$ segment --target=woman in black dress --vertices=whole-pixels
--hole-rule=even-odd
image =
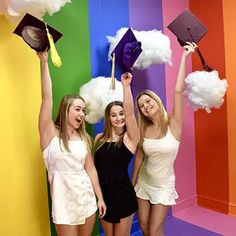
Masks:
[[[124,97],[123,102],[115,101],[108,104],[105,111],[104,121],[105,123],[104,132],[97,135],[95,139],[95,162],[103,195],[107,208],[107,213],[100,221],[106,236],[111,236],[115,235],[124,236],[129,236],[130,234],[134,213],[138,210],[138,206],[135,192],[128,175],[128,165],[136,150],[139,140],[140,135],[134,113],[134,105],[130,86],[132,78],[131,74],[127,72],[121,76],[121,80],[123,87],[123,91]]]

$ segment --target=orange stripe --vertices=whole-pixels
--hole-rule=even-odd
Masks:
[[[227,108],[226,101],[220,110],[212,110],[212,113],[208,114],[203,110],[195,112],[195,130],[196,152],[197,185],[198,204],[204,207],[210,208],[224,213],[228,213],[229,190],[228,179],[228,152],[227,148],[228,144],[227,129]],[[225,70],[224,43],[223,20],[222,0],[207,1],[201,0],[198,1],[190,0],[190,10],[208,27],[209,31],[202,41],[198,44],[208,65],[216,69],[220,74],[220,78],[225,78]],[[193,59],[193,70],[202,70],[199,59],[195,56]]]
[[[235,159],[236,153],[236,122],[235,124],[236,116],[236,96],[235,92],[236,84],[236,75],[235,64],[236,46],[235,48],[236,36],[235,28],[236,16],[235,12],[236,6],[236,2],[233,0],[223,0],[223,15],[224,19],[225,39],[225,49],[226,71],[226,76],[229,86],[227,93],[227,108],[228,130],[228,142],[229,164],[229,214],[236,215],[236,190],[235,186],[236,174],[236,157]]]

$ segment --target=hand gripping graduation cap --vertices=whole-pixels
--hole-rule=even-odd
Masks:
[[[182,46],[186,45],[186,42],[191,42],[198,43],[204,36],[208,31],[208,30],[198,18],[193,15],[190,11],[186,9],[179,15],[167,26],[172,33],[176,36],[179,43]],[[207,65],[203,56],[199,48],[196,48],[196,52],[197,52],[200,58],[203,68],[207,71],[212,71],[212,68],[211,68]]]
[[[38,52],[40,52],[47,51],[50,47],[52,61],[55,66],[60,67],[62,63],[60,58],[56,50],[55,45],[54,43],[58,41],[62,36],[62,34],[44,22],[33,16],[28,13],[26,13],[26,14],[22,19],[16,28],[13,33],[17,34],[18,35],[23,38],[24,41],[33,49]]]
[[[212,108],[220,108],[224,101],[224,96],[228,87],[226,79],[220,79],[216,70],[212,70],[206,63],[198,47],[194,50],[196,50],[201,60],[202,65],[205,71],[196,71],[189,74],[185,80],[186,84],[187,96],[191,106],[195,110],[199,109],[204,109],[208,112],[210,112]],[[168,27],[176,36],[181,46],[185,46],[186,42],[191,42],[198,43],[204,36],[209,30],[189,11],[185,10],[170,23]]]
[[[141,47],[141,43],[137,41],[131,29],[129,28],[117,44],[111,55],[112,55],[112,70],[111,77],[104,77],[100,76],[92,79],[87,83],[80,87],[80,95],[84,98],[87,108],[86,121],[93,124],[97,122],[104,116],[104,112],[107,105],[108,104],[113,101],[123,101],[123,90],[122,83],[115,79],[115,62],[123,73],[128,72],[132,72],[132,68],[135,62],[142,51]]]

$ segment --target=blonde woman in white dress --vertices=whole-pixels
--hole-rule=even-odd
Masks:
[[[86,133],[84,120],[85,114],[85,104],[81,96],[73,95],[66,96],[62,99],[57,117],[54,123],[52,119],[52,88],[50,75],[48,65],[48,57],[46,52],[37,53],[41,63],[41,78],[42,100],[39,116],[39,121],[40,143],[43,154],[45,164],[48,174],[48,178],[50,185],[50,190],[52,202],[52,219],[55,224],[58,236],[77,236],[79,235],[88,236],[92,234],[96,216],[97,206],[99,211],[99,216],[102,217],[106,214],[106,208],[101,191],[96,170],[90,152],[90,136]],[[96,201],[95,193],[98,200]]]
[[[139,207],[138,214],[139,223],[144,236],[163,236],[163,226],[170,206],[175,204],[175,199],[178,197],[175,188],[174,162],[176,158],[180,144],[184,111],[184,94],[185,66],[188,56],[192,54],[198,45],[189,43],[184,48],[181,59],[175,87],[174,104],[171,114],[167,114],[161,100],[153,91],[147,90],[141,92],[137,97],[137,105],[139,124],[141,135],[140,145],[135,158],[132,180],[138,200]]]

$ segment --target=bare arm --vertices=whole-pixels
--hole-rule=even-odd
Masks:
[[[124,96],[123,101],[123,105],[124,109],[126,126],[127,130],[127,135],[129,140],[132,145],[132,150],[135,151],[135,150],[140,138],[140,134],[139,130],[135,116],[134,111],[134,104],[132,95],[131,90],[131,84],[132,76],[129,72],[125,73],[121,76],[121,80],[123,87],[123,92]]]
[[[98,177],[96,168],[95,167],[92,157],[89,153],[86,158],[85,167],[85,169],[89,176],[93,186],[93,188],[98,200],[99,216],[100,217],[102,218],[106,213],[106,206],[104,202],[102,192],[100,186]]]
[[[51,79],[48,66],[48,57],[47,52],[39,52],[41,53],[37,53],[41,63],[41,89],[42,99],[39,116],[39,121],[38,126],[40,134],[40,141],[41,149],[44,150],[47,146],[55,134],[55,127],[52,118],[52,90]]]
[[[132,175],[132,182],[133,186],[135,186],[137,178],[141,165],[143,162],[144,158],[144,154],[140,147],[139,147],[135,156],[134,163],[134,165]]]
[[[189,55],[191,55],[194,51],[196,47],[196,44],[193,44],[189,43],[188,45],[184,46],[184,51],[183,51],[178,72],[175,87],[174,101],[173,110],[170,116],[170,127],[173,134],[177,139],[180,139],[181,135],[182,126],[184,114],[184,91],[185,77],[186,61]]]

